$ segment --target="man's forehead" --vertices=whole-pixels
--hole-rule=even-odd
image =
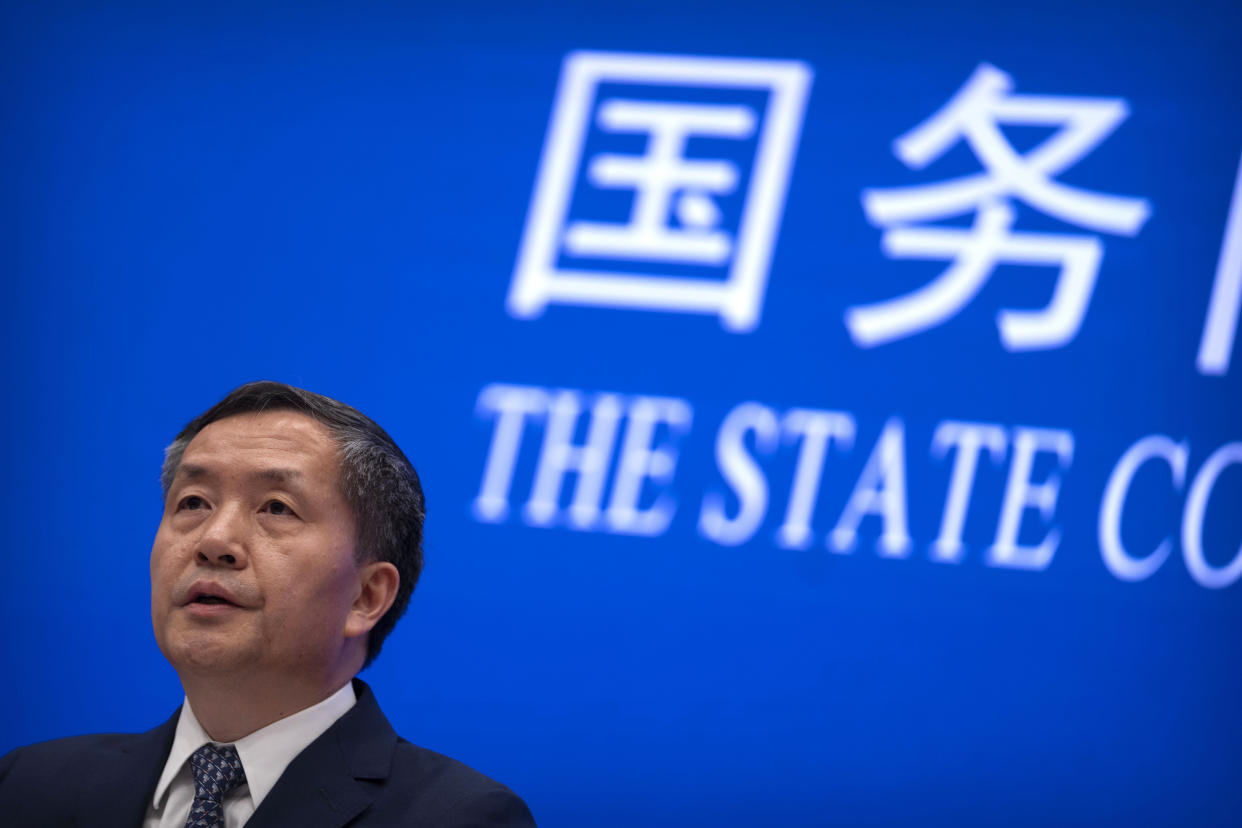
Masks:
[[[267,467],[254,470],[253,476],[259,478],[279,483],[299,482],[307,478],[301,469],[288,467]],[[182,462],[177,468],[177,477],[189,480],[209,477],[216,471],[212,466],[191,462]]]
[[[294,411],[279,410],[234,415],[210,423],[191,439],[184,452],[177,470],[177,477],[200,477],[223,467],[234,468],[245,466],[252,472],[277,481],[288,480],[319,471],[335,471],[337,466],[337,445],[325,426],[307,415]]]

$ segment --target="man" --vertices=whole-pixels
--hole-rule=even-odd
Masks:
[[[357,673],[374,658],[408,602],[422,565],[423,496],[416,471],[385,431],[357,410],[326,397],[275,382],[244,384],[186,426],[167,451],[162,477],[166,505],[151,554],[152,618],[157,643],[180,677],[187,698],[177,714],[149,733],[82,736],[29,746],[0,759],[0,824],[7,826],[145,826],[149,828],[377,825],[476,828],[534,826],[529,810],[510,790],[459,763],[398,738]]]

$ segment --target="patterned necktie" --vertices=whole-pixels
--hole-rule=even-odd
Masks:
[[[195,796],[184,828],[220,828],[224,825],[223,812],[223,799],[228,792],[247,781],[236,749],[231,745],[217,746],[206,744],[193,753],[190,760],[195,782]]]

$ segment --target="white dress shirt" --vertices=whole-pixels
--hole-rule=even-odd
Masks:
[[[322,702],[277,721],[233,743],[238,753],[247,781],[226,795],[223,808],[225,828],[241,828],[250,818],[294,758],[357,703],[352,681],[348,683]],[[144,822],[144,828],[184,828],[194,797],[194,782],[188,759],[197,749],[207,743],[222,745],[210,738],[199,723],[187,699],[181,709],[172,746]]]

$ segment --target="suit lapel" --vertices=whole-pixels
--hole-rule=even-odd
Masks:
[[[275,828],[279,826],[304,826],[308,828],[338,828],[353,819],[371,805],[389,776],[397,735],[379,708],[367,684],[354,680],[358,700],[354,707],[343,716],[293,760],[248,822],[246,828]]]
[[[179,711],[166,722],[154,730],[137,735],[115,747],[99,747],[91,757],[85,757],[82,766],[90,769],[82,789],[81,800],[84,822],[94,828],[133,828],[142,824],[172,743]]]

